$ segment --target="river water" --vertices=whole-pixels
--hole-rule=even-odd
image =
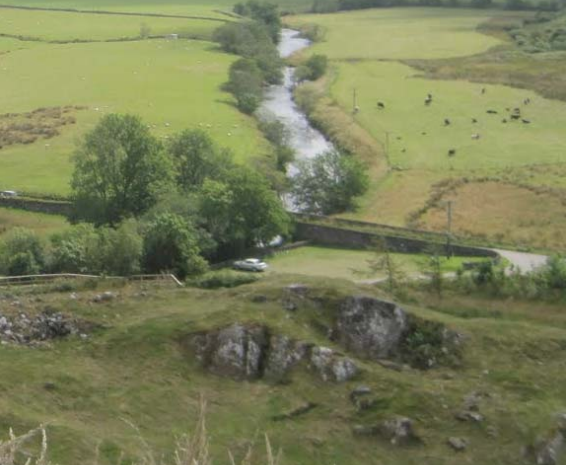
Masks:
[[[284,79],[282,85],[272,85],[267,89],[264,100],[259,109],[259,116],[264,119],[272,120],[276,119],[284,125],[288,137],[287,145],[295,151],[295,159],[299,161],[312,158],[332,149],[333,145],[319,131],[312,127],[304,113],[298,108],[293,99],[293,92],[295,84],[294,75],[295,69],[291,67],[284,67]],[[282,58],[286,58],[298,51],[310,46],[311,42],[301,37],[299,31],[287,29],[281,29],[281,40],[278,46],[279,53]],[[293,163],[288,166],[288,176],[293,176],[297,171]]]

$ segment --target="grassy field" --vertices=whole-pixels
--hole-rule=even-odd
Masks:
[[[7,231],[16,227],[21,227],[31,229],[42,236],[48,236],[65,228],[69,225],[65,218],[55,215],[43,214],[5,208],[0,208],[0,237]]]
[[[348,279],[358,281],[368,279],[385,277],[385,273],[369,273],[369,262],[377,258],[375,252],[312,246],[308,246],[279,253],[275,256],[267,260],[270,266],[270,273],[282,273],[324,277]],[[401,270],[410,275],[420,272],[424,267],[427,257],[423,255],[403,254],[394,253],[390,255],[399,266]],[[470,262],[479,260],[479,258],[463,257],[453,257],[449,259],[442,259],[443,272],[449,272],[458,270],[464,261]]]
[[[60,136],[31,144],[9,146],[0,150],[0,188],[34,192],[67,193],[71,169],[70,157],[81,134],[94,126],[102,114],[113,112],[130,112],[140,115],[151,127],[154,133],[165,140],[170,134],[191,127],[201,127],[207,130],[220,145],[230,147],[241,162],[264,151],[267,147],[253,120],[243,115],[234,107],[230,94],[221,91],[220,86],[226,80],[227,68],[235,58],[218,52],[210,42],[188,41],[147,40],[135,42],[47,45],[40,45],[0,56],[0,108],[7,112],[27,112],[37,108],[70,105],[84,105],[88,109],[75,111],[76,125],[63,127]]]
[[[43,8],[70,8],[86,10],[96,10],[143,13],[152,13],[178,15],[191,15],[221,18],[228,18],[223,12],[230,12],[236,2],[231,0],[125,0],[3,0],[2,5],[27,6]],[[306,12],[311,6],[313,2],[302,0],[280,0],[273,2],[280,5],[284,11]]]
[[[499,12],[457,9],[429,8],[388,8],[356,11],[322,15],[310,15],[286,18],[286,22],[293,26],[300,27],[305,24],[319,24],[324,30],[324,41],[309,49],[309,53],[323,53],[333,60],[409,59],[418,57],[429,59],[469,55],[482,52],[500,43],[498,39],[490,36],[477,34],[476,29],[481,23]]]
[[[333,138],[369,163],[373,182],[370,191],[362,198],[357,212],[344,215],[350,218],[400,225],[414,225],[437,230],[443,229],[443,207],[447,200],[453,200],[456,213],[455,232],[521,245],[563,250],[565,246],[564,234],[565,150],[565,102],[542,97],[535,90],[553,96],[561,96],[564,65],[559,55],[524,53],[509,41],[503,27],[527,17],[527,13],[412,8],[291,17],[286,20],[292,25],[318,24],[324,28],[323,40],[305,53],[326,53],[333,61],[325,81],[307,86],[305,91],[320,99],[312,113],[319,125],[328,129]],[[439,187],[465,177],[474,184],[457,192]],[[519,108],[525,122],[510,119],[513,108]],[[424,100],[429,93],[433,96],[432,104],[426,107]],[[359,111],[353,116],[354,92]],[[368,135],[355,137],[355,129]],[[385,105],[383,111],[376,106],[379,101]]]
[[[268,324],[272,332],[335,347],[318,329],[324,312],[333,312],[328,299],[351,294],[377,295],[378,291],[339,280],[273,275],[251,285],[224,291],[176,290],[130,287],[115,289],[121,296],[109,304],[91,304],[90,299],[105,288],[88,291],[77,289],[77,299],[69,299],[67,293],[17,294],[20,305],[12,311],[34,313],[47,306],[102,325],[86,341],[76,337],[40,348],[0,346],[0,370],[11,375],[0,377],[0,434],[4,437],[11,426],[19,433],[47,422],[52,462],[64,465],[90,462],[99,449],[98,464],[116,464],[123,450],[126,463],[141,449],[137,434],[123,419],[133,422],[159,457],[171,451],[175,437],[193,427],[198,396],[203,393],[209,404],[207,422],[216,463],[225,464],[228,448],[240,458],[255,435],[268,433],[275,450],[283,448],[283,465],[339,464],[456,465],[465,463],[511,465],[520,463],[521,448],[550,428],[553,414],[564,410],[564,376],[565,312],[563,306],[520,301],[488,301],[480,298],[448,295],[441,302],[427,294],[412,295],[417,304],[405,307],[414,314],[443,323],[465,335],[463,365],[457,370],[439,368],[424,372],[411,369],[396,371],[356,358],[365,371],[359,378],[344,384],[324,384],[302,367],[293,373],[291,383],[276,385],[263,381],[237,382],[205,373],[182,344],[189,333],[238,321]],[[352,426],[384,420],[394,415],[411,416],[425,444],[414,447],[397,447],[384,440],[352,436]],[[309,285],[324,304],[302,306],[301,311],[284,314],[280,301],[284,285],[299,282]],[[467,395],[474,391],[486,393],[480,405],[485,420],[479,424],[460,422],[453,417]],[[357,412],[349,400],[349,392],[361,383],[370,387],[379,404],[367,412]],[[307,414],[291,420],[274,421],[270,418],[310,401],[319,405]],[[445,444],[449,435],[467,437],[469,445],[464,453],[455,453]],[[255,443],[255,465],[261,465],[263,442],[260,437]],[[258,294],[268,298],[262,303],[250,303]]]
[[[0,9],[0,33],[5,34],[36,38],[48,41],[62,41],[85,40],[96,41],[125,38],[137,38],[140,34],[140,29],[142,22],[148,26],[151,35],[163,35],[171,33],[176,33],[192,37],[209,38],[213,30],[223,23],[219,21],[208,20],[112,15],[79,14],[75,13],[49,11],[35,11],[16,9]]]
[[[357,88],[359,111],[355,120],[377,139],[386,142],[386,132],[390,132],[388,154],[391,164],[406,169],[460,170],[471,169],[499,170],[503,168],[538,162],[543,164],[564,163],[565,141],[563,137],[565,106],[562,102],[547,100],[531,92],[503,86],[480,85],[461,81],[426,80],[418,77],[413,69],[398,63],[366,62],[338,64],[338,78],[331,87],[331,94],[344,109],[352,105],[352,91]],[[530,124],[510,120],[511,110],[520,107],[523,116]],[[433,103],[429,106],[423,105],[427,93],[433,94]],[[376,101],[385,102],[385,110],[377,109]],[[455,157],[447,157],[450,149],[456,150]],[[531,105],[522,105],[525,98],[531,98]],[[496,110],[498,114],[486,114],[487,110]],[[472,139],[472,134],[479,134],[480,139]],[[451,125],[445,126],[444,119],[449,119]],[[481,88],[487,89],[482,96]]]

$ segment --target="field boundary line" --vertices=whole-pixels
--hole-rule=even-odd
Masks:
[[[100,279],[105,280],[109,279],[114,280],[143,281],[172,280],[178,287],[184,287],[184,284],[178,280],[176,276],[172,274],[154,274],[123,276],[107,276],[83,274],[63,273],[59,274],[46,274],[28,275],[16,276],[0,277],[0,286],[7,285],[27,285],[40,284],[61,279]]]
[[[0,4],[0,8],[5,9],[11,9],[33,11],[60,12],[64,13],[87,14],[110,15],[124,16],[147,17],[187,19],[205,20],[225,23],[230,21],[227,19],[193,15],[180,15],[161,13],[143,13],[118,11],[98,10],[84,10],[69,8],[59,8],[37,7],[12,5]]]

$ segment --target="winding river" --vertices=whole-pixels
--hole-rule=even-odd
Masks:
[[[333,145],[317,130],[311,126],[305,114],[298,108],[293,99],[293,92],[295,84],[294,75],[295,69],[291,67],[284,67],[284,79],[282,85],[273,85],[268,88],[263,102],[259,110],[259,116],[264,119],[277,120],[283,123],[288,136],[288,145],[294,150],[296,160],[303,160],[315,157],[334,148]],[[280,42],[278,48],[279,53],[282,58],[286,58],[298,51],[308,47],[312,43],[308,40],[301,37],[299,31],[288,29],[282,29]],[[297,171],[293,163],[288,166],[288,176],[293,176]]]

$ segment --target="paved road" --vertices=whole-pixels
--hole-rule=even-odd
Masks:
[[[544,255],[497,249],[492,249],[496,252],[509,261],[513,265],[519,269],[521,273],[528,273],[546,264],[548,256]]]

